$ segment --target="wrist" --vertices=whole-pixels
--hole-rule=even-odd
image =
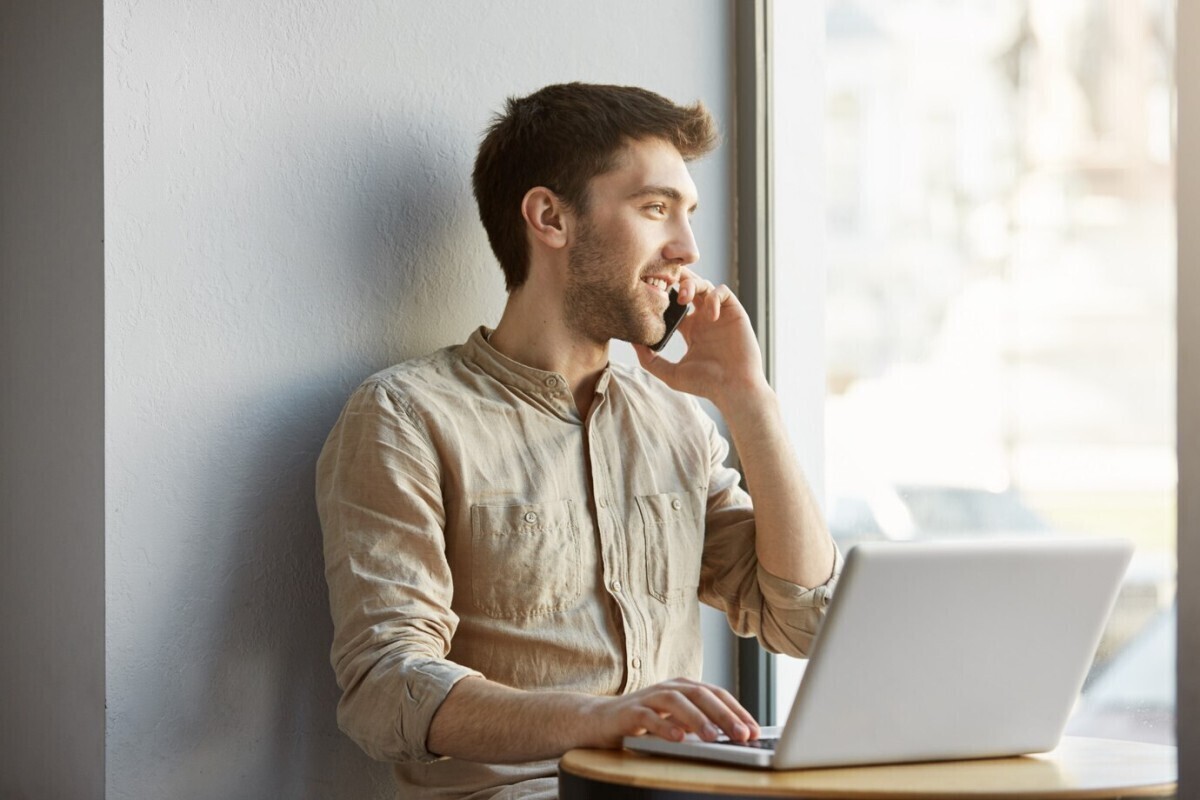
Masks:
[[[573,716],[576,729],[574,739],[579,747],[603,749],[612,747],[609,716],[610,709],[615,698],[595,695],[581,695],[576,712]]]
[[[764,413],[773,413],[778,407],[778,399],[773,389],[762,375],[739,382],[731,382],[723,385],[721,395],[712,400],[726,422],[731,426],[744,419],[761,419]]]

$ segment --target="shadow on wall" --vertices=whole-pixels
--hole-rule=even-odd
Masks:
[[[503,277],[489,250],[470,187],[470,177],[477,140],[471,131],[431,126],[427,122],[377,144],[348,167],[360,173],[357,180],[361,190],[347,201],[351,230],[350,257],[337,276],[338,280],[354,284],[351,297],[344,298],[346,311],[341,319],[327,321],[331,327],[342,326],[342,338],[356,340],[355,353],[369,354],[363,372],[345,376],[355,384],[372,371],[449,344],[458,344],[489,312],[494,311],[503,295]]]
[[[479,271],[480,258],[461,252],[465,239],[483,237],[478,227],[465,172],[452,151],[437,149],[450,140],[426,129],[415,141],[411,130],[395,140],[365,139],[362,154],[346,166],[345,218],[332,229],[342,261],[325,267],[324,286],[312,286],[286,314],[314,322],[313,352],[286,356],[304,366],[296,371],[273,369],[269,380],[256,397],[233,398],[209,422],[215,449],[205,461],[210,490],[196,492],[207,508],[220,509],[208,525],[229,524],[229,532],[214,531],[215,538],[230,543],[226,552],[212,554],[205,583],[181,574],[180,587],[216,588],[214,640],[207,644],[207,684],[186,767],[169,778],[171,797],[240,797],[335,798],[383,798],[395,795],[388,766],[373,762],[336,728],[335,709],[339,697],[328,655],[332,636],[314,491],[315,462],[326,437],[350,391],[368,374],[400,360],[461,339],[475,321],[447,320],[447,286],[465,286],[464,295],[486,292],[464,269]],[[307,270],[296,281],[313,279]]]
[[[257,455],[258,468],[251,470],[253,485],[239,503],[232,549],[224,555],[222,638],[214,641],[205,721],[199,727],[219,751],[230,745],[220,741],[226,733],[252,752],[235,758],[251,772],[235,775],[207,768],[204,775],[193,775],[189,784],[196,796],[253,797],[267,787],[274,797],[322,799],[340,797],[389,798],[395,794],[387,766],[370,761],[336,726],[335,710],[339,694],[328,658],[332,635],[323,570],[322,544],[313,491],[314,464],[328,427],[330,394],[302,384],[287,392],[287,411],[259,428],[256,439],[246,441]],[[195,766],[203,768],[209,760],[202,758]],[[211,764],[229,763],[222,757]]]

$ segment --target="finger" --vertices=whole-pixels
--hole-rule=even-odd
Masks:
[[[715,741],[722,731],[733,741],[744,741],[757,737],[758,728],[752,717],[736,700],[731,694],[722,688],[684,679],[678,679],[664,685],[664,692],[660,698],[648,698],[648,702],[659,706],[684,728],[696,734],[705,741]]]
[[[706,741],[713,741],[719,737],[721,730],[700,707],[699,703],[713,709],[713,704],[693,688],[677,689],[663,687],[648,694],[642,699],[645,705],[661,714],[675,726],[687,732],[693,733]]]
[[[710,687],[717,696],[747,728],[749,739],[757,739],[761,731],[760,727],[749,711],[744,708],[730,692],[719,686]],[[732,738],[737,738],[730,734]]]
[[[716,287],[712,282],[698,276],[693,275],[687,284],[688,293],[687,302],[693,303],[694,307],[706,318],[711,316],[710,304],[714,297]],[[684,300],[683,289],[684,285],[681,281],[680,299]]]
[[[678,292],[678,301],[682,304],[686,304],[693,301],[702,290],[707,281],[689,269],[685,268],[681,274]]]
[[[665,716],[648,706],[643,706],[635,710],[633,717],[634,727],[630,732],[631,735],[641,735],[647,733],[673,741],[682,741],[686,735],[686,731],[681,727],[670,716]]]
[[[695,315],[704,320],[709,321],[717,319],[714,314],[717,310],[715,287],[709,281],[701,281],[695,285],[695,295],[692,300]]]
[[[717,307],[717,315],[719,316],[721,312],[730,301],[733,295],[732,291],[727,285],[722,284],[714,290],[714,301]]]
[[[708,291],[703,294],[704,306],[704,312],[710,320],[714,321],[718,320],[725,305],[730,301],[733,296],[732,290],[724,283],[719,286],[713,287]]]
[[[734,727],[740,721],[748,730],[751,738],[757,738],[761,730],[756,720],[739,702],[730,692],[723,687],[686,678],[677,678],[667,684],[680,688],[685,694],[689,694],[693,688],[701,688],[706,690],[724,707],[716,713],[721,714],[724,710],[732,712],[734,718],[726,716],[724,720]],[[717,719],[713,715],[709,714],[711,719]],[[734,738],[730,730],[725,730]]]
[[[729,692],[717,686],[700,684],[686,695],[707,718],[710,722],[718,726],[733,741],[744,741],[751,738],[756,726],[751,715],[743,708]]]

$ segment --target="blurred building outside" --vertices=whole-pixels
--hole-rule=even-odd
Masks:
[[[826,22],[827,379],[826,422],[826,508],[833,530],[847,546],[856,539],[1041,532],[1131,537],[1139,549],[1071,730],[1173,742],[1174,635],[1161,633],[1174,596],[1175,490],[1174,7],[1161,0],[828,0]],[[1110,684],[1099,701],[1131,704],[1124,714],[1088,713],[1089,690],[1125,649],[1148,641],[1161,653],[1126,671],[1143,685],[1126,700]]]

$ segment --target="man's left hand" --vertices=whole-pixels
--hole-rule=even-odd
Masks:
[[[694,309],[677,329],[687,345],[687,351],[679,362],[669,362],[643,345],[633,345],[642,366],[673,389],[706,398],[721,408],[744,392],[761,390],[766,384],[761,352],[747,313],[728,286],[714,284],[685,268],[680,283],[678,303],[693,303]]]

